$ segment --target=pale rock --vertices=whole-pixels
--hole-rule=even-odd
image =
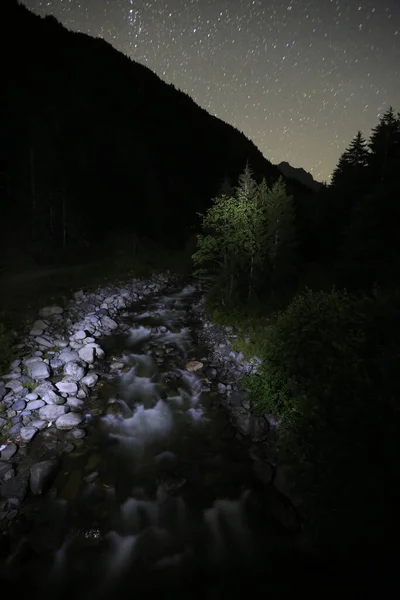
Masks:
[[[31,441],[38,431],[35,427],[31,426],[27,426],[29,427],[22,427],[20,431],[21,440],[27,443]]]
[[[33,401],[38,399],[38,394],[31,392],[32,393],[28,393],[25,397],[25,400],[29,401]]]
[[[28,373],[31,378],[35,380],[40,380],[49,378],[51,373],[48,365],[44,362],[38,358],[35,362],[30,363],[27,367]]]
[[[80,424],[84,421],[84,416],[78,413],[74,412],[69,413],[61,416],[56,420],[55,424],[58,429],[64,430],[68,430],[72,429]]]
[[[64,369],[64,375],[68,376],[69,380],[77,382],[81,380],[85,375],[85,370],[83,366],[79,363],[74,361],[70,361],[65,364]]]
[[[89,374],[82,378],[80,383],[83,384],[84,384],[90,388],[94,386],[97,383],[98,379],[98,375],[94,373],[89,373]]]
[[[45,406],[45,402],[42,400],[34,400],[29,402],[28,403],[26,407],[30,412],[32,410],[37,410]]]
[[[67,405],[69,406],[71,411],[76,412],[76,411],[80,411],[84,405],[84,401],[75,397],[69,397],[67,401]]]
[[[93,347],[83,346],[85,347],[81,348],[78,352],[80,359],[84,361],[89,364],[93,363],[95,359],[95,350]]]
[[[31,426],[34,427],[40,431],[45,429],[48,425],[48,422],[44,420],[34,420],[32,421],[31,422]]]
[[[114,320],[107,316],[103,316],[101,319],[101,323],[104,329],[108,330],[106,329],[114,330],[118,328],[118,325],[115,320]]]
[[[60,396],[56,393],[54,391],[50,390],[43,395],[42,398],[46,403],[48,405],[61,405],[65,403],[65,399]]]
[[[61,393],[65,394],[74,395],[76,394],[78,390],[78,384],[72,381],[61,381],[56,383],[56,386]]]
[[[59,358],[62,362],[64,364],[65,364],[79,360],[79,356],[77,352],[72,350],[65,349],[60,353]]]
[[[69,407],[65,405],[48,405],[39,409],[39,414],[40,420],[53,421],[64,415],[70,411]]]

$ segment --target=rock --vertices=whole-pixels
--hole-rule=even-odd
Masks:
[[[48,425],[48,422],[44,420],[34,420],[31,422],[31,426],[37,428],[35,429],[41,430],[45,429]]]
[[[51,421],[55,421],[55,420],[69,412],[69,407],[65,405],[47,405],[39,409],[39,416],[41,420]]]
[[[226,385],[220,382],[217,386],[218,392],[221,395],[226,393],[227,389],[226,390]]]
[[[29,335],[34,337],[41,336],[44,332],[44,330],[40,328],[36,328],[34,327],[29,333]]]
[[[38,320],[34,323],[33,327],[39,329],[44,330],[48,328],[48,324],[46,321],[40,320]]]
[[[194,360],[190,360],[185,366],[186,370],[187,370],[190,372],[195,372],[203,368],[203,363],[199,361]]]
[[[69,377],[70,380],[73,381],[77,382],[81,380],[85,375],[85,370],[83,366],[77,362],[71,361],[67,363],[66,363],[64,367],[64,374]]]
[[[48,336],[44,336],[44,335],[35,338],[36,343],[41,346],[47,348],[53,348],[54,346],[54,341],[50,338]]]
[[[106,315],[101,318],[101,322],[102,326],[105,330],[114,330],[118,328],[118,324],[111,318],[108,316]]]
[[[32,410],[37,410],[44,406],[45,404],[46,403],[42,400],[33,400],[29,402],[28,403],[26,407],[30,412]]]
[[[38,395],[35,393],[29,393],[25,396],[25,400],[28,401],[33,401],[38,399]]]
[[[211,367],[211,366],[206,368],[205,373],[206,377],[211,380],[215,380],[217,377],[217,370],[215,367]]]
[[[61,405],[65,403],[65,399],[60,396],[53,391],[49,391],[43,395],[42,398],[45,402],[46,404],[51,405]]]
[[[86,362],[86,363],[90,364],[94,363],[95,359],[95,350],[93,347],[89,346],[84,346],[86,347],[81,348],[78,352],[80,359]]]
[[[272,466],[268,463],[260,460],[256,460],[253,464],[253,470],[258,479],[265,485],[269,485],[272,481],[274,473]]]
[[[81,439],[86,436],[86,432],[84,429],[80,428],[76,428],[68,432],[68,437],[74,439]]]
[[[61,381],[57,383],[56,382],[56,386],[61,393],[65,393],[67,394],[74,395],[77,393],[78,389],[77,383],[76,383],[72,381]]]
[[[56,315],[62,315],[64,311],[62,307],[56,306],[47,306],[39,310],[39,316],[45,318],[52,317]]]
[[[85,385],[89,387],[90,388],[94,386],[98,380],[98,375],[94,373],[89,373],[89,374],[82,378],[80,383]]]
[[[83,330],[79,330],[69,338],[73,341],[77,341],[84,340],[87,336],[85,331]]]
[[[14,411],[22,411],[24,410],[26,406],[26,402],[24,400],[20,399],[15,402],[14,403],[12,407]]]
[[[94,471],[85,477],[85,481],[88,483],[91,483],[96,480],[99,476],[99,475],[98,471]]]
[[[101,359],[105,357],[105,353],[104,351],[99,344],[95,343],[88,343],[87,342],[86,347],[90,347],[94,348],[95,352],[97,358]]]
[[[84,416],[75,412],[72,412],[61,416],[56,420],[55,424],[58,429],[64,430],[68,430],[72,429],[84,421]]]
[[[15,476],[7,481],[3,482],[0,488],[0,496],[8,500],[15,499],[15,504],[18,505],[23,501],[27,494],[28,490],[29,474],[25,473],[20,473]]]
[[[82,408],[84,404],[83,400],[73,397],[71,397],[67,399],[67,404],[70,408],[71,411],[80,411]]]
[[[0,429],[4,427],[5,426],[7,422],[4,418],[0,417]]]
[[[1,451],[0,456],[1,459],[6,461],[11,460],[16,453],[18,449],[18,447],[15,443],[11,442]]]
[[[12,390],[13,393],[16,394],[20,393],[23,389],[23,385],[22,384],[18,379],[15,379],[10,381],[5,384],[5,387],[11,390]]]
[[[250,429],[251,415],[247,413],[242,413],[237,416],[236,421],[236,426],[240,433],[244,435],[249,435],[250,433]]]
[[[32,426],[28,427],[30,426],[26,427],[22,427],[20,431],[20,435],[23,442],[29,443],[37,433],[39,431],[34,427]]]
[[[16,438],[19,436],[20,432],[22,426],[21,423],[17,423],[10,428],[9,431],[10,436],[15,439]]]
[[[53,477],[58,465],[58,460],[46,460],[35,464],[31,467],[30,472],[30,486],[31,492],[35,495],[41,495],[51,481],[52,477]]]
[[[55,390],[55,386],[50,382],[46,381],[41,384],[34,389],[34,393],[41,398],[50,391],[54,391]]]
[[[6,479],[5,478],[8,472],[12,471],[14,473],[13,467],[12,466],[9,462],[1,461],[0,462],[0,480]]]
[[[8,409],[6,413],[8,419],[10,419],[16,416],[17,415],[16,411],[12,409]]]
[[[70,362],[74,362],[79,360],[79,356],[77,352],[72,350],[65,349],[60,353],[59,358],[62,362],[64,364],[66,364]]]
[[[47,379],[51,374],[49,366],[40,359],[39,358],[34,362],[30,363],[27,367],[28,373],[31,378],[35,380]]]

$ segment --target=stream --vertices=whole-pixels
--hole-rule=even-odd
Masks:
[[[239,592],[266,593],[273,597],[296,590],[299,576],[306,577],[308,560],[298,547],[298,533],[282,526],[271,507],[272,498],[254,474],[249,453],[251,441],[238,435],[221,403],[216,381],[207,376],[212,370],[207,358],[210,350],[201,346],[196,335],[199,325],[191,306],[198,300],[198,291],[188,286],[167,295],[150,298],[134,306],[120,319],[128,332],[101,339],[107,358],[96,365],[103,384],[87,401],[88,436],[63,457],[61,466],[50,490],[42,497],[31,497],[18,531],[18,541],[11,549],[0,575],[16,591],[24,592],[24,597],[85,598],[139,597],[159,592],[163,597],[220,598],[231,597]],[[186,369],[189,360],[201,361],[204,366],[195,372]]]

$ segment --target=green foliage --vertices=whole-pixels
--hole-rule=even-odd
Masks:
[[[278,441],[281,455],[292,467],[294,480],[304,500],[304,509],[312,527],[316,527],[322,541],[332,542],[332,535],[344,536],[349,549],[355,543],[381,543],[391,530],[393,515],[391,509],[400,488],[397,460],[400,450],[400,441],[398,436],[400,383],[397,373],[400,342],[400,291],[392,292],[376,291],[372,295],[355,296],[344,291],[316,292],[308,290],[296,297],[287,309],[279,314],[275,323],[266,329],[262,353],[263,364],[259,375],[248,378],[247,383],[252,400],[261,412],[270,412],[279,420]]]
[[[289,274],[293,253],[294,227],[294,212],[292,204],[292,197],[287,196],[284,182],[281,177],[270,190],[264,180],[259,184],[254,181],[248,164],[233,195],[222,195],[213,200],[213,204],[202,218],[202,231],[197,238],[197,250],[192,256],[197,274],[214,275],[222,295],[231,300],[235,292],[237,297],[251,297],[268,284],[272,289]]]

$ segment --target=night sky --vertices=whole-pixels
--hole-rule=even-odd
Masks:
[[[134,60],[145,64],[162,78],[186,92],[211,113],[232,124],[252,139],[266,157],[274,163],[286,160],[296,167],[303,167],[320,180],[328,180],[340,155],[360,128],[367,138],[383,112],[391,105],[400,111],[400,0],[190,0],[23,0],[27,7],[41,14],[52,14],[69,28],[102,37]]]

